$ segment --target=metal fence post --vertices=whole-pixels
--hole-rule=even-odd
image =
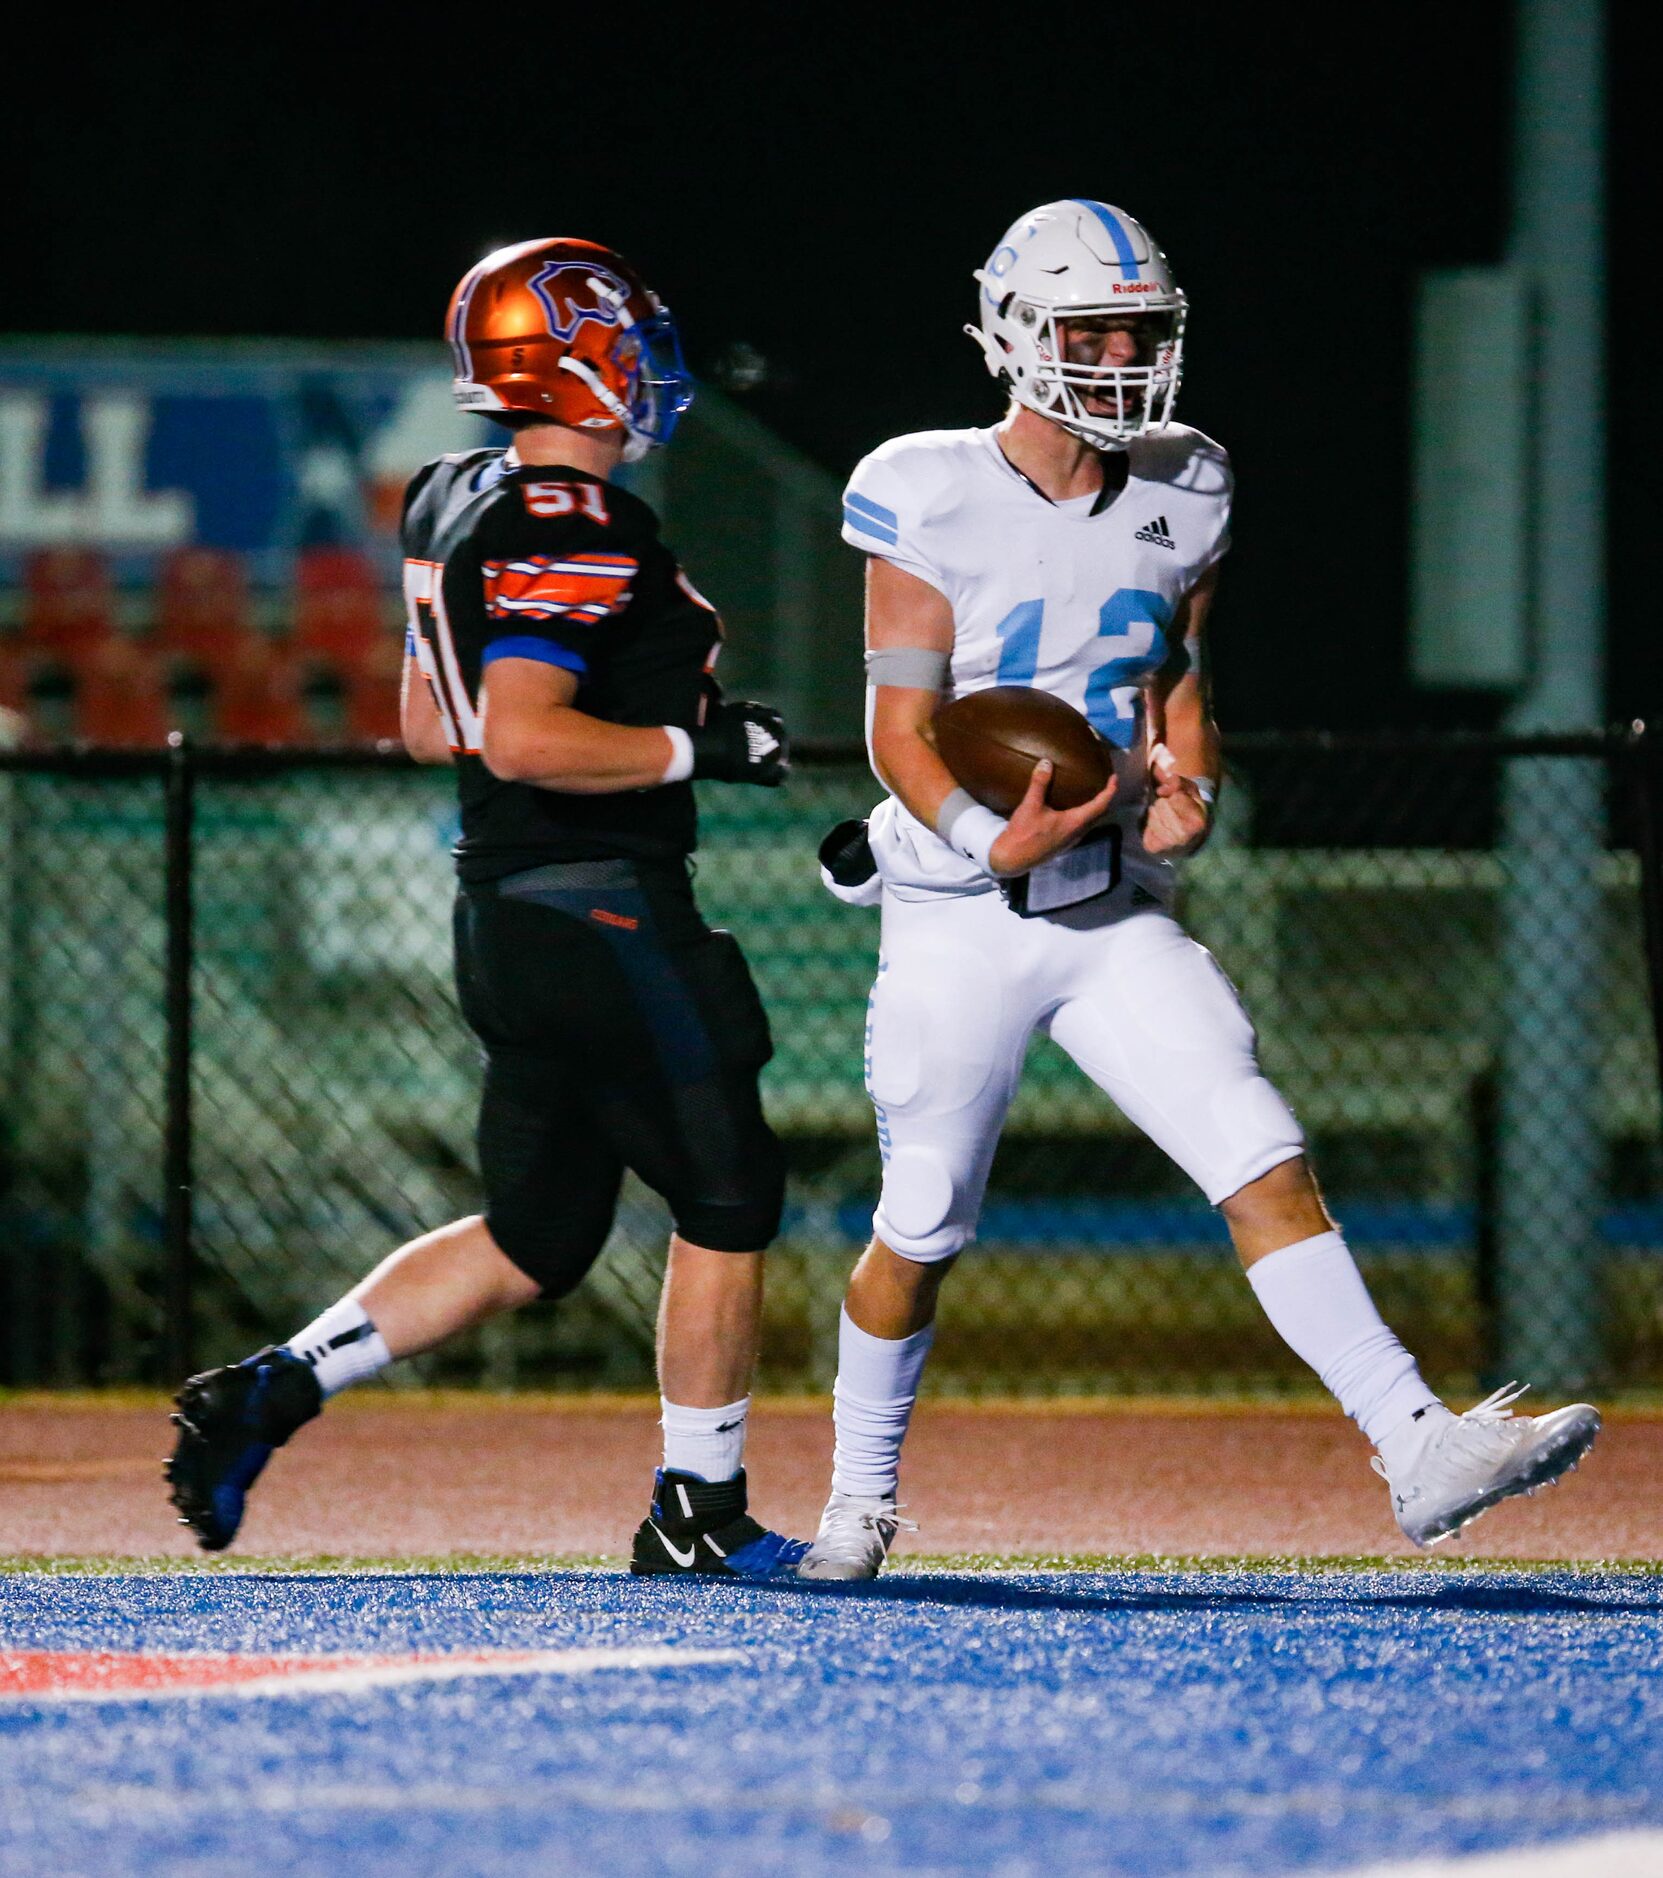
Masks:
[[[165,1357],[170,1379],[181,1380],[195,1369],[193,1203],[192,1080],[193,872],[194,850],[195,768],[191,745],[182,732],[170,734],[165,780],[166,1032],[165,1159]]]
[[[1631,728],[1629,744],[1636,843],[1640,864],[1640,892],[1643,934],[1658,1076],[1663,1083],[1663,798],[1663,745],[1649,725],[1637,721]]]
[[[1581,1390],[1598,1377],[1603,1360],[1603,1251],[1598,1225],[1605,1199],[1607,1147],[1601,1110],[1599,1033],[1604,919],[1596,866],[1603,846],[1606,763],[1524,756],[1505,761],[1502,782],[1504,884],[1501,897],[1498,1266],[1502,1369],[1549,1391]]]

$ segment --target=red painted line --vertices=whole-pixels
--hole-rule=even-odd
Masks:
[[[186,1687],[213,1688],[262,1677],[335,1669],[353,1669],[422,1659],[138,1652],[33,1650],[0,1652],[0,1697],[87,1691],[131,1693]]]
[[[471,1652],[420,1652],[400,1654],[260,1655],[195,1652],[132,1652],[53,1650],[0,1650],[0,1702],[68,1702],[138,1700],[212,1694],[354,1693],[404,1684],[447,1682],[466,1678],[534,1674],[582,1675],[594,1671],[659,1668],[743,1661],[739,1651],[649,1645]]]

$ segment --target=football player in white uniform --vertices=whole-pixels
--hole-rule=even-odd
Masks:
[[[869,752],[888,794],[868,824],[874,878],[863,887],[860,844],[831,859],[827,882],[846,897],[882,897],[882,953],[868,1023],[868,1073],[884,1166],[873,1240],[854,1271],[841,1320],[833,1492],[802,1574],[823,1580],[872,1577],[901,1525],[896,1498],[900,1449],[932,1337],[938,1287],[975,1228],[994,1149],[1033,1031],[1047,1033],[1220,1207],[1261,1307],[1371,1440],[1403,1531],[1423,1545],[1447,1536],[1496,1501],[1558,1477],[1589,1448],[1600,1418],[1587,1404],[1537,1418],[1513,1417],[1507,1390],[1460,1416],[1443,1406],[1376,1309],[1311,1174],[1298,1121],[1258,1068],[1253,1029],[1222,971],[1170,916],[1174,864],[1206,840],[1220,778],[1219,742],[1208,699],[1204,630],[1230,525],[1231,473],[1224,449],[1174,420],[1187,305],[1161,252],[1136,220],[1103,202],[1066,199],[1021,217],[977,273],[981,319],[970,331],[1012,401],[997,427],[900,436],[859,464],[845,494],[843,537],[866,553]],[[1079,708],[1114,749],[1115,778],[1096,800],[1066,813],[1045,804],[1046,764],[1008,821],[970,800],[932,747],[931,720],[943,699],[997,684],[1035,685]]]

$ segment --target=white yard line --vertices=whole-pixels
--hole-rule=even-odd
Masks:
[[[1659,1878],[1663,1873],[1663,1830],[1647,1829],[1607,1833],[1540,1846],[1466,1856],[1439,1857],[1378,1864],[1331,1874],[1326,1878]]]

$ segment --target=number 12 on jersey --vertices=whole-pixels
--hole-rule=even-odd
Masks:
[[[403,582],[408,624],[416,662],[428,685],[452,751],[478,755],[482,749],[482,717],[463,680],[443,596],[441,563],[422,560],[405,560]]]
[[[1143,679],[1165,661],[1167,647],[1165,631],[1173,616],[1174,604],[1154,590],[1124,588],[1116,590],[1099,609],[1097,635],[1099,661],[1090,672],[1085,689],[1084,714],[1104,739],[1122,749],[1131,747],[1139,720],[1138,697]],[[1044,617],[1044,600],[1021,602],[996,627],[1001,646],[996,683],[1032,685],[1037,672]]]

